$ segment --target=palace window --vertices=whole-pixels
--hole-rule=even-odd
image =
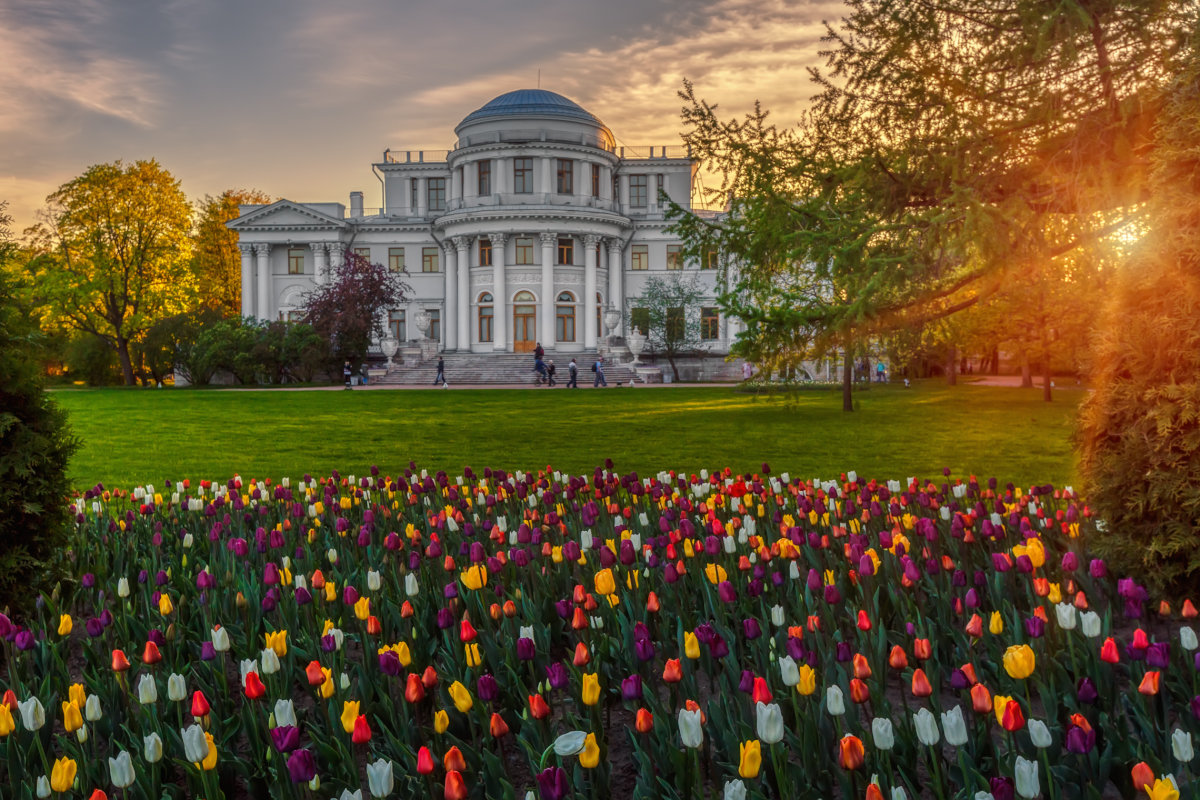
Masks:
[[[371,258],[371,252],[369,247],[357,247],[352,250],[356,256],[360,257],[369,263]]]
[[[397,342],[403,342],[407,340],[406,329],[406,311],[403,309],[394,309],[389,312],[388,325],[391,335]]]
[[[494,313],[493,304],[493,296],[489,293],[484,293],[479,297],[478,316],[478,342],[493,342],[493,317]]]
[[[674,342],[679,342],[684,338],[685,318],[684,307],[670,307],[666,309],[665,328],[666,340]]]
[[[441,341],[440,309],[435,308],[425,309],[430,318],[429,336],[433,341]]]
[[[714,270],[718,268],[719,262],[719,252],[715,249],[709,249],[704,252],[702,259],[702,268]]]
[[[576,341],[575,324],[575,297],[569,292],[562,292],[557,296],[556,317],[556,342],[572,342]]]
[[[666,249],[666,268],[669,270],[682,270],[683,262],[681,250],[681,245],[668,245]]]
[[[573,258],[573,240],[570,238],[558,238],[558,263],[562,265],[571,265],[574,263]]]
[[[631,249],[631,269],[637,271],[643,271],[648,269],[648,245],[633,245]]]
[[[424,247],[422,250],[422,272],[427,273],[436,273],[440,271],[439,258],[439,247]]]
[[[428,210],[431,212],[442,212],[446,210],[446,178],[429,178],[427,182],[427,196]]]
[[[289,310],[286,314],[286,321],[289,323],[298,323],[303,322],[306,312],[294,310]]]
[[[648,175],[631,175],[629,178],[629,201],[631,206],[639,207],[647,205],[648,193]]]
[[[591,194],[593,198],[600,198],[600,185],[601,167],[597,164],[591,164]]]
[[[515,265],[533,265],[533,239],[530,237],[517,237],[515,240]]]
[[[557,193],[562,194],[573,194],[573,161],[569,159],[557,159]]]
[[[702,340],[707,341],[717,340],[719,337],[719,315],[717,307],[702,307],[700,321],[700,335]]]
[[[477,164],[478,195],[484,196],[491,195],[491,160],[480,160]]]
[[[481,237],[479,241],[479,266],[492,266],[492,242],[487,237]]]
[[[649,309],[636,307],[631,309],[630,316],[630,321],[631,329],[636,328],[644,335],[648,333],[650,316],[649,315]]]
[[[288,274],[304,274],[304,248],[288,248]]]
[[[390,247],[388,250],[388,266],[390,271],[395,272],[400,272],[405,270],[405,249],[402,247]]]
[[[513,189],[514,193],[532,193],[533,189],[533,159],[528,157],[513,159]]]

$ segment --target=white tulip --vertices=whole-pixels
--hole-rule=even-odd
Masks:
[[[76,729],[75,734],[77,741],[81,744],[85,743],[88,739],[89,735],[87,726],[85,725]]]
[[[174,673],[169,676],[167,685],[168,699],[174,702],[182,701],[186,698],[187,694],[186,682],[183,676]]]
[[[134,783],[135,777],[131,757],[128,751],[123,751],[115,758],[109,757],[108,762],[111,782],[115,786],[123,789],[128,787]]]
[[[519,631],[519,638],[524,638],[532,640],[534,639],[534,630],[533,626],[520,626]]]
[[[419,587],[416,575],[410,572],[405,577],[405,590],[408,597],[416,596],[419,592]]]
[[[338,554],[336,548],[330,548],[327,552],[327,559],[331,565],[336,565],[338,562]]]
[[[891,800],[908,800],[907,794],[905,790],[902,786],[897,785],[893,787],[890,794],[891,796]]]
[[[33,696],[24,701],[18,701],[18,709],[25,729],[32,732],[38,730],[44,726],[46,720],[45,715],[45,710],[37,696]]]
[[[947,744],[956,747],[966,744],[969,739],[961,706],[956,706],[948,711],[942,712],[941,717],[943,732]]]
[[[561,757],[568,757],[576,755],[584,749],[587,733],[583,731],[573,731],[563,734],[556,738],[553,745],[556,754]]]
[[[780,706],[774,703],[768,704],[757,702],[756,707],[756,730],[759,738],[763,743],[768,745],[777,743],[783,739],[784,733],[784,723]]]
[[[157,702],[158,696],[156,683],[153,677],[148,674],[143,674],[139,679],[137,686],[137,692],[139,701],[142,705],[153,704]]]
[[[393,791],[394,785],[394,775],[392,763],[386,759],[380,758],[376,762],[366,764],[369,790],[372,797],[377,798],[385,797]]]
[[[381,581],[380,572],[371,569],[367,574],[367,586],[370,591],[379,591],[381,587]]]
[[[889,718],[883,717],[875,717],[872,721],[872,737],[875,748],[882,751],[890,751],[894,746],[894,730],[892,722]]]
[[[347,673],[343,672],[340,674],[339,685],[342,690],[346,690],[350,688],[351,682],[349,677]]]
[[[1190,652],[1197,649],[1200,644],[1197,639],[1197,634],[1190,626],[1182,626],[1179,631],[1181,647],[1186,651]]]
[[[780,627],[784,626],[786,621],[785,618],[784,608],[780,605],[777,604],[771,608],[771,622],[776,627]]]
[[[85,719],[92,722],[99,721],[103,716],[103,712],[100,701],[98,696],[93,694],[88,696],[85,702],[84,715]]]
[[[700,710],[690,711],[685,708],[678,711],[678,723],[681,739],[684,746],[692,749],[700,747],[703,741],[703,734]]]
[[[1096,638],[1101,634],[1102,626],[1102,621],[1100,617],[1097,613],[1091,611],[1087,611],[1080,614],[1080,627],[1085,636],[1089,638]]]
[[[50,797],[52,792],[49,780],[46,775],[42,775],[37,779],[36,788],[37,797],[43,800]]]
[[[218,652],[227,652],[230,648],[230,642],[227,630],[223,627],[219,626],[215,626],[211,632],[211,639],[214,649]]]
[[[747,796],[747,791],[742,779],[728,781],[725,785],[723,793],[723,800],[744,800]]]
[[[940,739],[936,718],[927,708],[921,708],[914,714],[913,721],[919,741],[926,746],[936,745]]]
[[[259,669],[257,660],[251,659],[242,659],[239,664],[240,680],[243,689],[245,689],[247,676],[250,672],[259,673]]]
[[[119,597],[124,598],[128,598],[130,594],[130,586],[127,578],[123,577],[119,579],[117,592]]]
[[[208,745],[203,728],[199,725],[192,725],[181,731],[186,761],[196,763],[203,762],[208,754]]]
[[[845,714],[844,694],[838,685],[832,685],[827,688],[826,697],[826,704],[828,712],[832,715],[837,716]]]
[[[779,659],[778,663],[783,684],[789,688],[798,685],[800,678],[798,667],[794,659],[790,656],[784,656]]]
[[[1059,627],[1064,630],[1070,631],[1075,629],[1077,624],[1077,612],[1075,606],[1068,603],[1063,603],[1059,602],[1055,607]]]
[[[163,744],[160,736],[156,733],[152,733],[148,736],[144,736],[143,741],[144,747],[143,752],[144,760],[150,763],[156,763],[162,758],[163,748]]]
[[[1051,735],[1047,726],[1044,722],[1036,719],[1029,719],[1027,725],[1033,745],[1040,749],[1044,749],[1050,746],[1052,742]]]
[[[1040,793],[1040,783],[1038,773],[1038,762],[1025,759],[1018,755],[1015,762],[1015,781],[1017,794],[1027,800],[1034,800]]]
[[[280,667],[280,662],[278,657],[273,649],[268,648],[261,651],[260,657],[261,667],[260,675],[270,675],[279,671]]]
[[[1192,734],[1177,728],[1173,733],[1171,738],[1172,746],[1172,751],[1175,758],[1182,763],[1187,764],[1194,758],[1194,752]]]
[[[293,700],[276,700],[274,707],[274,715],[277,727],[290,726],[296,726],[296,720]]]

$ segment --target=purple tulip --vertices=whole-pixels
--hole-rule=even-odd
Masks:
[[[745,618],[743,622],[744,635],[746,639],[751,640],[758,639],[761,635],[761,629],[757,620],[753,618]]]
[[[573,605],[569,599],[565,598],[556,602],[555,605],[556,613],[563,619],[569,619],[573,613]]]
[[[736,602],[737,598],[736,591],[730,581],[726,580],[718,583],[718,596],[721,601],[725,603],[731,603]]]
[[[950,675],[950,685],[954,690],[959,691],[969,688],[971,684],[968,678],[961,668],[955,668]]]
[[[477,693],[481,700],[486,701],[490,701],[496,698],[499,693],[499,688],[496,680],[490,673],[486,673],[477,678]]]
[[[843,641],[836,642],[836,659],[839,663],[843,663],[851,661],[853,657],[853,652],[850,643]]]
[[[104,624],[97,618],[92,618],[87,620],[85,627],[88,634],[91,638],[96,638],[102,635],[104,631]]]
[[[974,609],[980,607],[980,601],[977,590],[973,587],[967,590],[964,601],[967,608]]]
[[[1169,664],[1169,643],[1165,642],[1159,642],[1151,644],[1146,653],[1147,662],[1148,666],[1158,669],[1168,668]],[[1200,650],[1196,653],[1200,657]]]
[[[343,594],[343,603],[348,606],[354,606],[360,598],[359,592],[351,585],[347,585],[344,589]]]
[[[32,648],[34,644],[34,638],[32,634],[29,630],[22,630],[15,634],[14,642],[18,650],[26,651]]]
[[[807,588],[812,591],[815,592],[821,589],[822,585],[821,577],[818,571],[814,568],[810,568],[807,578],[806,583]]]
[[[541,800],[561,800],[570,792],[566,773],[562,767],[548,767],[536,776]]]
[[[1027,635],[1033,638],[1040,638],[1044,635],[1045,627],[1045,623],[1039,616],[1032,616],[1024,620],[1024,627]]]
[[[640,675],[634,674],[622,680],[621,684],[622,700],[640,700],[643,695],[642,680]]]
[[[534,659],[535,655],[535,644],[533,640],[528,638],[522,637],[517,640],[517,645],[516,650],[518,659],[524,661],[529,661]]]
[[[841,596],[837,587],[833,585],[825,586],[824,593],[824,599],[827,604],[835,605],[841,602]]]
[[[1034,568],[1031,558],[1026,554],[1022,554],[1016,558],[1016,566],[1018,571],[1025,574],[1033,573],[1032,572]]]
[[[316,774],[316,763],[313,754],[308,750],[296,750],[287,758],[287,767],[290,779],[294,783],[306,783],[311,781]]]
[[[545,669],[550,686],[555,689],[562,689],[569,683],[569,675],[564,665],[560,662],[554,662],[546,667]]]
[[[994,800],[1013,800],[1015,792],[1015,785],[1012,779],[1006,776],[990,778],[990,787]]]
[[[728,646],[723,637],[719,635],[715,635],[710,645],[710,652],[712,657],[718,659],[723,658],[728,655],[730,651]]]
[[[1190,708],[1191,712],[1195,718],[1200,719],[1200,695],[1196,695],[1190,703]]]
[[[1106,563],[1100,559],[1093,559],[1089,565],[1089,573],[1092,578],[1099,579],[1104,578],[1107,574]]]
[[[1085,754],[1091,752],[1095,745],[1096,734],[1094,730],[1087,731],[1077,726],[1071,726],[1066,735],[1065,740],[1065,746],[1068,752],[1076,754]]]
[[[1066,572],[1074,572],[1078,567],[1078,557],[1076,553],[1072,551],[1069,551],[1063,554],[1061,564],[1062,569]]]
[[[1077,698],[1081,703],[1094,704],[1098,698],[1098,692],[1094,681],[1089,677],[1084,677],[1078,682],[1077,691]]]
[[[1008,559],[1004,553],[993,552],[991,555],[994,570],[998,572],[1007,572],[1010,568],[1010,564]]]
[[[81,579],[81,584],[83,588],[92,588],[95,584],[95,575],[89,572],[84,574]]]
[[[299,746],[299,728],[289,725],[272,728],[270,732],[273,745],[278,752],[283,753],[287,753],[293,751]]]
[[[455,621],[453,612],[448,607],[443,607],[438,610],[436,617],[436,621],[438,628],[444,630],[453,626]]]
[[[337,648],[337,640],[332,634],[328,634],[320,638],[321,646],[324,652],[334,652]]]
[[[796,660],[803,659],[805,651],[802,641],[798,637],[789,636],[785,645],[788,655]]]
[[[748,694],[752,693],[754,684],[754,673],[749,670],[743,670],[739,681],[738,690],[744,693]]]
[[[216,658],[217,653],[212,642],[207,640],[201,643],[201,650],[200,657],[202,661],[210,661]]]
[[[378,661],[380,669],[384,674],[391,676],[397,676],[402,671],[402,666],[396,653],[391,650],[386,650],[378,656]]]
[[[295,600],[298,605],[305,605],[312,602],[312,594],[304,587],[300,587],[295,592]]]
[[[653,660],[655,656],[655,648],[652,642],[648,639],[637,639],[634,644],[635,654],[639,661],[644,662]]]

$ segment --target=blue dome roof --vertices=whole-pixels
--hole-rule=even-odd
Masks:
[[[468,124],[496,117],[523,116],[556,117],[593,124],[601,127],[605,127],[598,118],[574,102],[563,96],[546,90],[536,89],[522,89],[503,94],[495,98],[463,119],[456,128],[456,130]]]

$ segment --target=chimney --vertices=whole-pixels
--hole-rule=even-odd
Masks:
[[[354,191],[350,193],[350,216],[353,218],[359,218],[363,216],[363,192],[359,191]]]

